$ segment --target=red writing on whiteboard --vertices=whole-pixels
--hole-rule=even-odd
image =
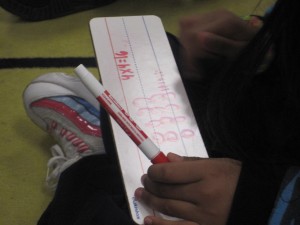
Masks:
[[[133,77],[134,77],[134,72],[132,71],[130,63],[128,61],[128,52],[126,51],[120,51],[115,53],[114,52],[114,57],[119,73],[120,76],[122,80],[128,80]]]
[[[148,97],[138,97],[132,100],[133,105],[137,108],[137,112],[138,116],[150,119],[147,121],[145,121],[145,126],[153,128],[153,133],[149,136],[151,136],[152,140],[159,144],[166,142],[176,142],[182,139],[189,139],[194,137],[195,133],[192,129],[184,128],[180,124],[184,125],[188,119],[185,115],[178,115],[178,111],[180,111],[180,105],[171,103],[176,99],[176,94],[173,92],[165,92],[161,93],[153,94]]]
[[[157,81],[157,87],[158,87],[160,91],[165,92],[169,91],[169,87],[166,84],[164,79],[164,75],[162,71],[160,70],[156,70],[154,73],[155,77],[156,75]]]
[[[177,142],[180,138],[191,138],[195,135],[194,131],[193,131],[189,129],[184,129],[178,134],[177,132],[173,131],[168,131],[164,133],[158,132],[154,132],[152,135],[152,140],[159,144],[161,144],[165,142]]]
[[[164,102],[168,102],[171,100],[176,98],[176,96],[174,92],[167,92],[169,93],[154,94],[147,98],[135,98],[133,101],[133,105],[137,107],[142,107],[144,106],[149,107],[149,105],[158,105],[162,104]],[[168,105],[171,106],[171,104]],[[161,106],[157,106],[159,107]]]
[[[172,124],[173,123],[184,122],[186,119],[186,117],[182,116],[178,116],[173,118],[171,117],[160,117],[159,119],[148,121],[150,122],[146,123],[146,126],[154,127],[158,127],[164,125]]]
[[[159,114],[163,115],[168,113],[168,114],[175,110],[180,109],[180,106],[175,104],[169,104],[164,106],[150,107],[142,107],[138,109],[137,114],[140,116],[146,115],[150,113],[152,115]]]

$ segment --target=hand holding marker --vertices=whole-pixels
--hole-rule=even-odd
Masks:
[[[87,88],[97,99],[104,109],[108,112],[127,134],[153,164],[169,162],[169,160],[139,127],[129,116],[128,114],[117,102],[110,94],[90,72],[81,64],[76,69],[75,67],[75,72],[83,83]]]

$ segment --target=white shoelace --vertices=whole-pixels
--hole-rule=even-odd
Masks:
[[[49,121],[49,133],[60,143],[55,145],[50,148],[52,156],[49,160],[47,164],[46,186],[51,190],[55,190],[57,186],[59,178],[62,172],[70,166],[79,160],[86,156],[94,154],[100,154],[103,152],[95,150],[96,149],[91,150],[89,145],[86,143],[79,137],[71,131],[60,125],[62,124],[55,121]],[[96,137],[94,141],[99,141]]]
[[[79,154],[72,158],[67,158],[64,153],[62,149],[59,145],[55,145],[51,147],[51,152],[53,157],[49,160],[47,165],[48,169],[47,168],[46,184],[49,189],[54,190],[56,189],[59,178],[61,173],[67,168],[79,160],[83,157]]]

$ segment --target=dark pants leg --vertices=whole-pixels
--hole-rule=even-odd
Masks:
[[[112,165],[107,157],[99,156],[90,156],[81,160],[65,171],[61,176],[54,198],[42,216],[38,224],[41,225],[76,225],[97,225],[101,224],[106,225],[117,225],[121,224],[128,225],[134,224],[131,219],[128,213],[123,187],[122,181],[120,177],[119,170],[113,163]]]

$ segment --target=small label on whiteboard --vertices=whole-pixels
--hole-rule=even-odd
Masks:
[[[103,85],[115,98],[152,140],[164,153],[173,152],[180,155],[191,156],[208,157],[183,85],[177,66],[164,29],[160,19],[155,16],[130,16],[128,17],[115,17],[95,18],[91,20],[90,25],[95,51]],[[140,179],[146,172],[151,163],[113,119],[112,126],[124,182],[132,217],[136,223],[143,224],[144,216],[151,215],[164,216],[135,200],[133,191],[142,186]]]

